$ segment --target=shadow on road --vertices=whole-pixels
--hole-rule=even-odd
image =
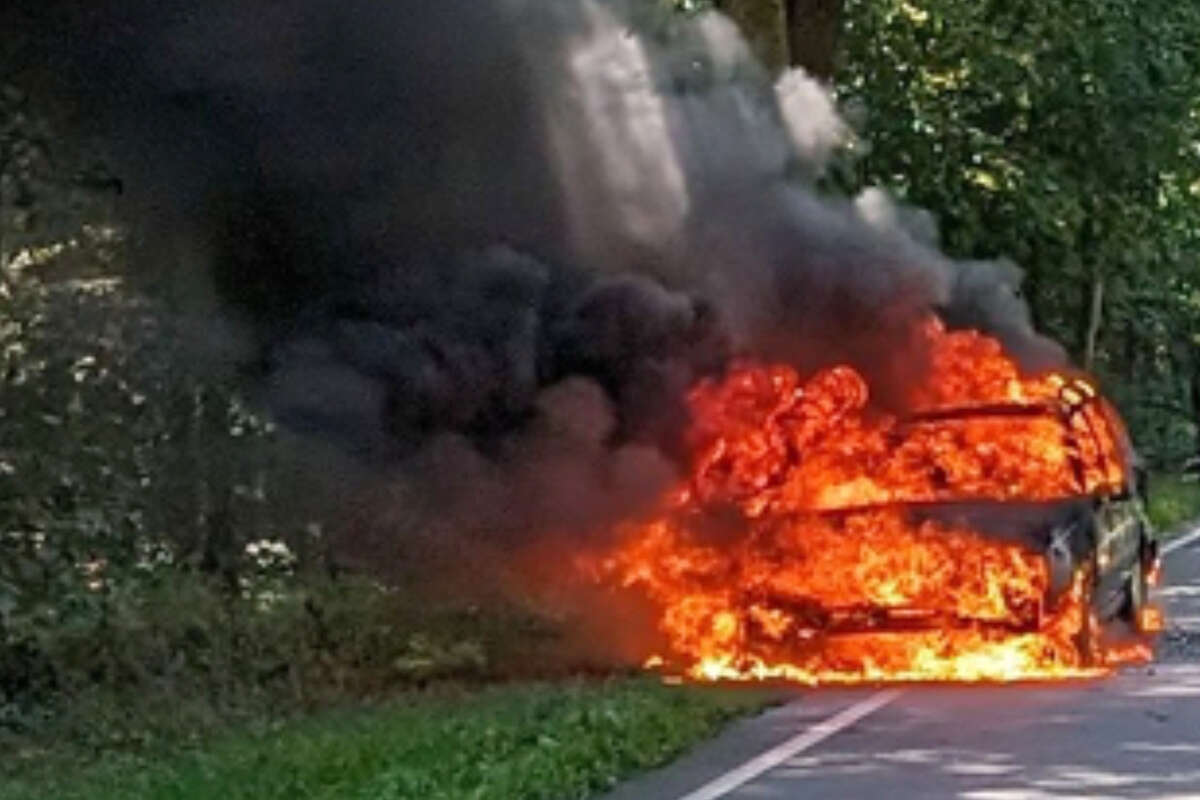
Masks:
[[[1022,697],[1020,702],[1004,703],[1001,692],[918,691],[905,700],[902,714],[885,713],[857,733],[847,732],[837,748],[796,758],[730,796],[741,800],[808,797],[866,797],[882,794],[890,798],[955,797],[967,800],[1048,800],[1052,798],[1135,798],[1176,799],[1200,797],[1200,705],[1192,699],[1200,695],[1200,665],[1170,665],[1120,677],[1115,683],[1070,692],[1074,697],[1067,703],[1053,697],[1050,688],[1044,698]],[[869,742],[887,749],[862,746]]]

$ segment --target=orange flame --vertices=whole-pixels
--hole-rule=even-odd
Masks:
[[[919,413],[901,418],[871,410],[868,384],[853,368],[835,367],[803,381],[791,367],[742,363],[721,379],[701,382],[691,393],[693,472],[654,519],[624,526],[619,545],[598,562],[601,574],[648,597],[659,611],[658,625],[670,649],[649,662],[660,668],[674,667],[694,679],[781,679],[812,684],[869,681],[1020,680],[1101,674],[1115,656],[1081,652],[1081,632],[1088,623],[1085,574],[1081,571],[1055,595],[1049,560],[1018,537],[985,536],[963,524],[912,511],[952,502],[1050,501],[1115,490],[1125,481],[1119,420],[1090,384],[1058,375],[1024,378],[994,339],[972,332],[947,332],[933,321],[924,330],[932,352],[930,376],[912,400]]]
[[[1147,605],[1139,610],[1138,628],[1141,632],[1148,633],[1157,633],[1162,631],[1165,626],[1165,619],[1161,608],[1153,605]]]

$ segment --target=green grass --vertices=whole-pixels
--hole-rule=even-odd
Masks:
[[[1182,523],[1200,516],[1200,482],[1182,480],[1180,476],[1172,474],[1157,474],[1152,476],[1149,484],[1150,492],[1147,513],[1156,530],[1167,534]]]
[[[266,730],[240,732],[157,759],[114,754],[73,772],[57,770],[10,780],[0,790],[2,800],[211,800],[306,800],[311,799],[412,800],[517,800],[582,798],[607,788],[633,772],[665,762],[691,744],[712,734],[725,720],[763,708],[770,697],[761,691],[665,686],[644,678],[602,682],[511,686],[455,695],[417,696],[382,707],[326,713]]]

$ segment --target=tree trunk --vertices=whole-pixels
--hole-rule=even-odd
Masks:
[[[1090,306],[1085,340],[1084,357],[1084,368],[1090,372],[1094,368],[1097,342],[1102,322],[1104,287],[1103,276],[1096,274],[1092,278]]]
[[[7,272],[10,258],[9,253],[9,243],[7,234],[8,218],[4,198],[4,193],[0,191],[0,285],[3,285],[7,277]],[[4,158],[0,158],[0,184],[2,184],[9,167],[8,153],[4,153]],[[0,141],[0,146],[7,150],[6,143]]]
[[[841,22],[843,0],[787,0],[787,36],[792,65],[801,67],[811,75],[825,82],[831,82],[834,76],[836,64],[835,60]]]
[[[3,198],[0,196],[0,288],[6,283],[9,261],[8,242],[6,234],[6,222],[4,210]]]
[[[1020,287],[1020,293],[1029,311],[1031,322],[1035,330],[1043,330],[1044,316],[1042,310],[1043,297],[1042,290],[1042,273],[1038,266],[1040,262],[1038,246],[1035,241],[1032,245],[1031,256]]]
[[[1189,372],[1189,390],[1192,415],[1195,426],[1195,439],[1193,447],[1193,454],[1200,458],[1200,371],[1196,367],[1196,359],[1193,355],[1191,368]]]
[[[1134,317],[1136,307],[1126,313],[1123,341],[1124,345],[1124,378],[1127,385],[1132,387],[1138,378],[1139,352],[1139,339]]]
[[[737,24],[758,59],[775,76],[789,64],[789,50],[786,24],[787,20],[785,4],[788,0],[718,0],[717,6]]]

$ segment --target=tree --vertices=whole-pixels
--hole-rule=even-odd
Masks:
[[[17,247],[17,233],[27,232],[33,226],[37,197],[50,176],[49,145],[49,134],[44,123],[31,111],[26,94],[14,86],[0,83],[0,278],[8,267]]]
[[[824,81],[830,81],[834,78],[838,43],[842,19],[843,0],[787,0],[786,22],[791,64],[802,68],[808,73]]]
[[[757,58],[774,74],[788,65],[790,60],[789,43],[787,33],[785,0],[718,0],[717,6],[737,24]]]
[[[945,248],[962,257],[1010,256],[1027,269],[1026,293],[1039,326],[1065,343],[1080,362],[1089,360],[1138,429],[1139,439],[1167,447],[1154,417],[1137,404],[1164,393],[1185,397],[1191,362],[1165,343],[1164,319],[1196,313],[1184,298],[1196,283],[1193,250],[1199,216],[1200,56],[1195,45],[1200,27],[1200,7],[1163,0],[1099,2],[1093,0],[986,2],[975,0],[846,0],[837,86],[840,96],[867,109],[863,155],[839,177],[843,189],[882,184],[941,217]]]
[[[798,66],[817,78],[827,81],[833,79],[843,0],[717,0],[716,5],[738,25],[758,58],[771,72],[776,73],[788,66]]]

